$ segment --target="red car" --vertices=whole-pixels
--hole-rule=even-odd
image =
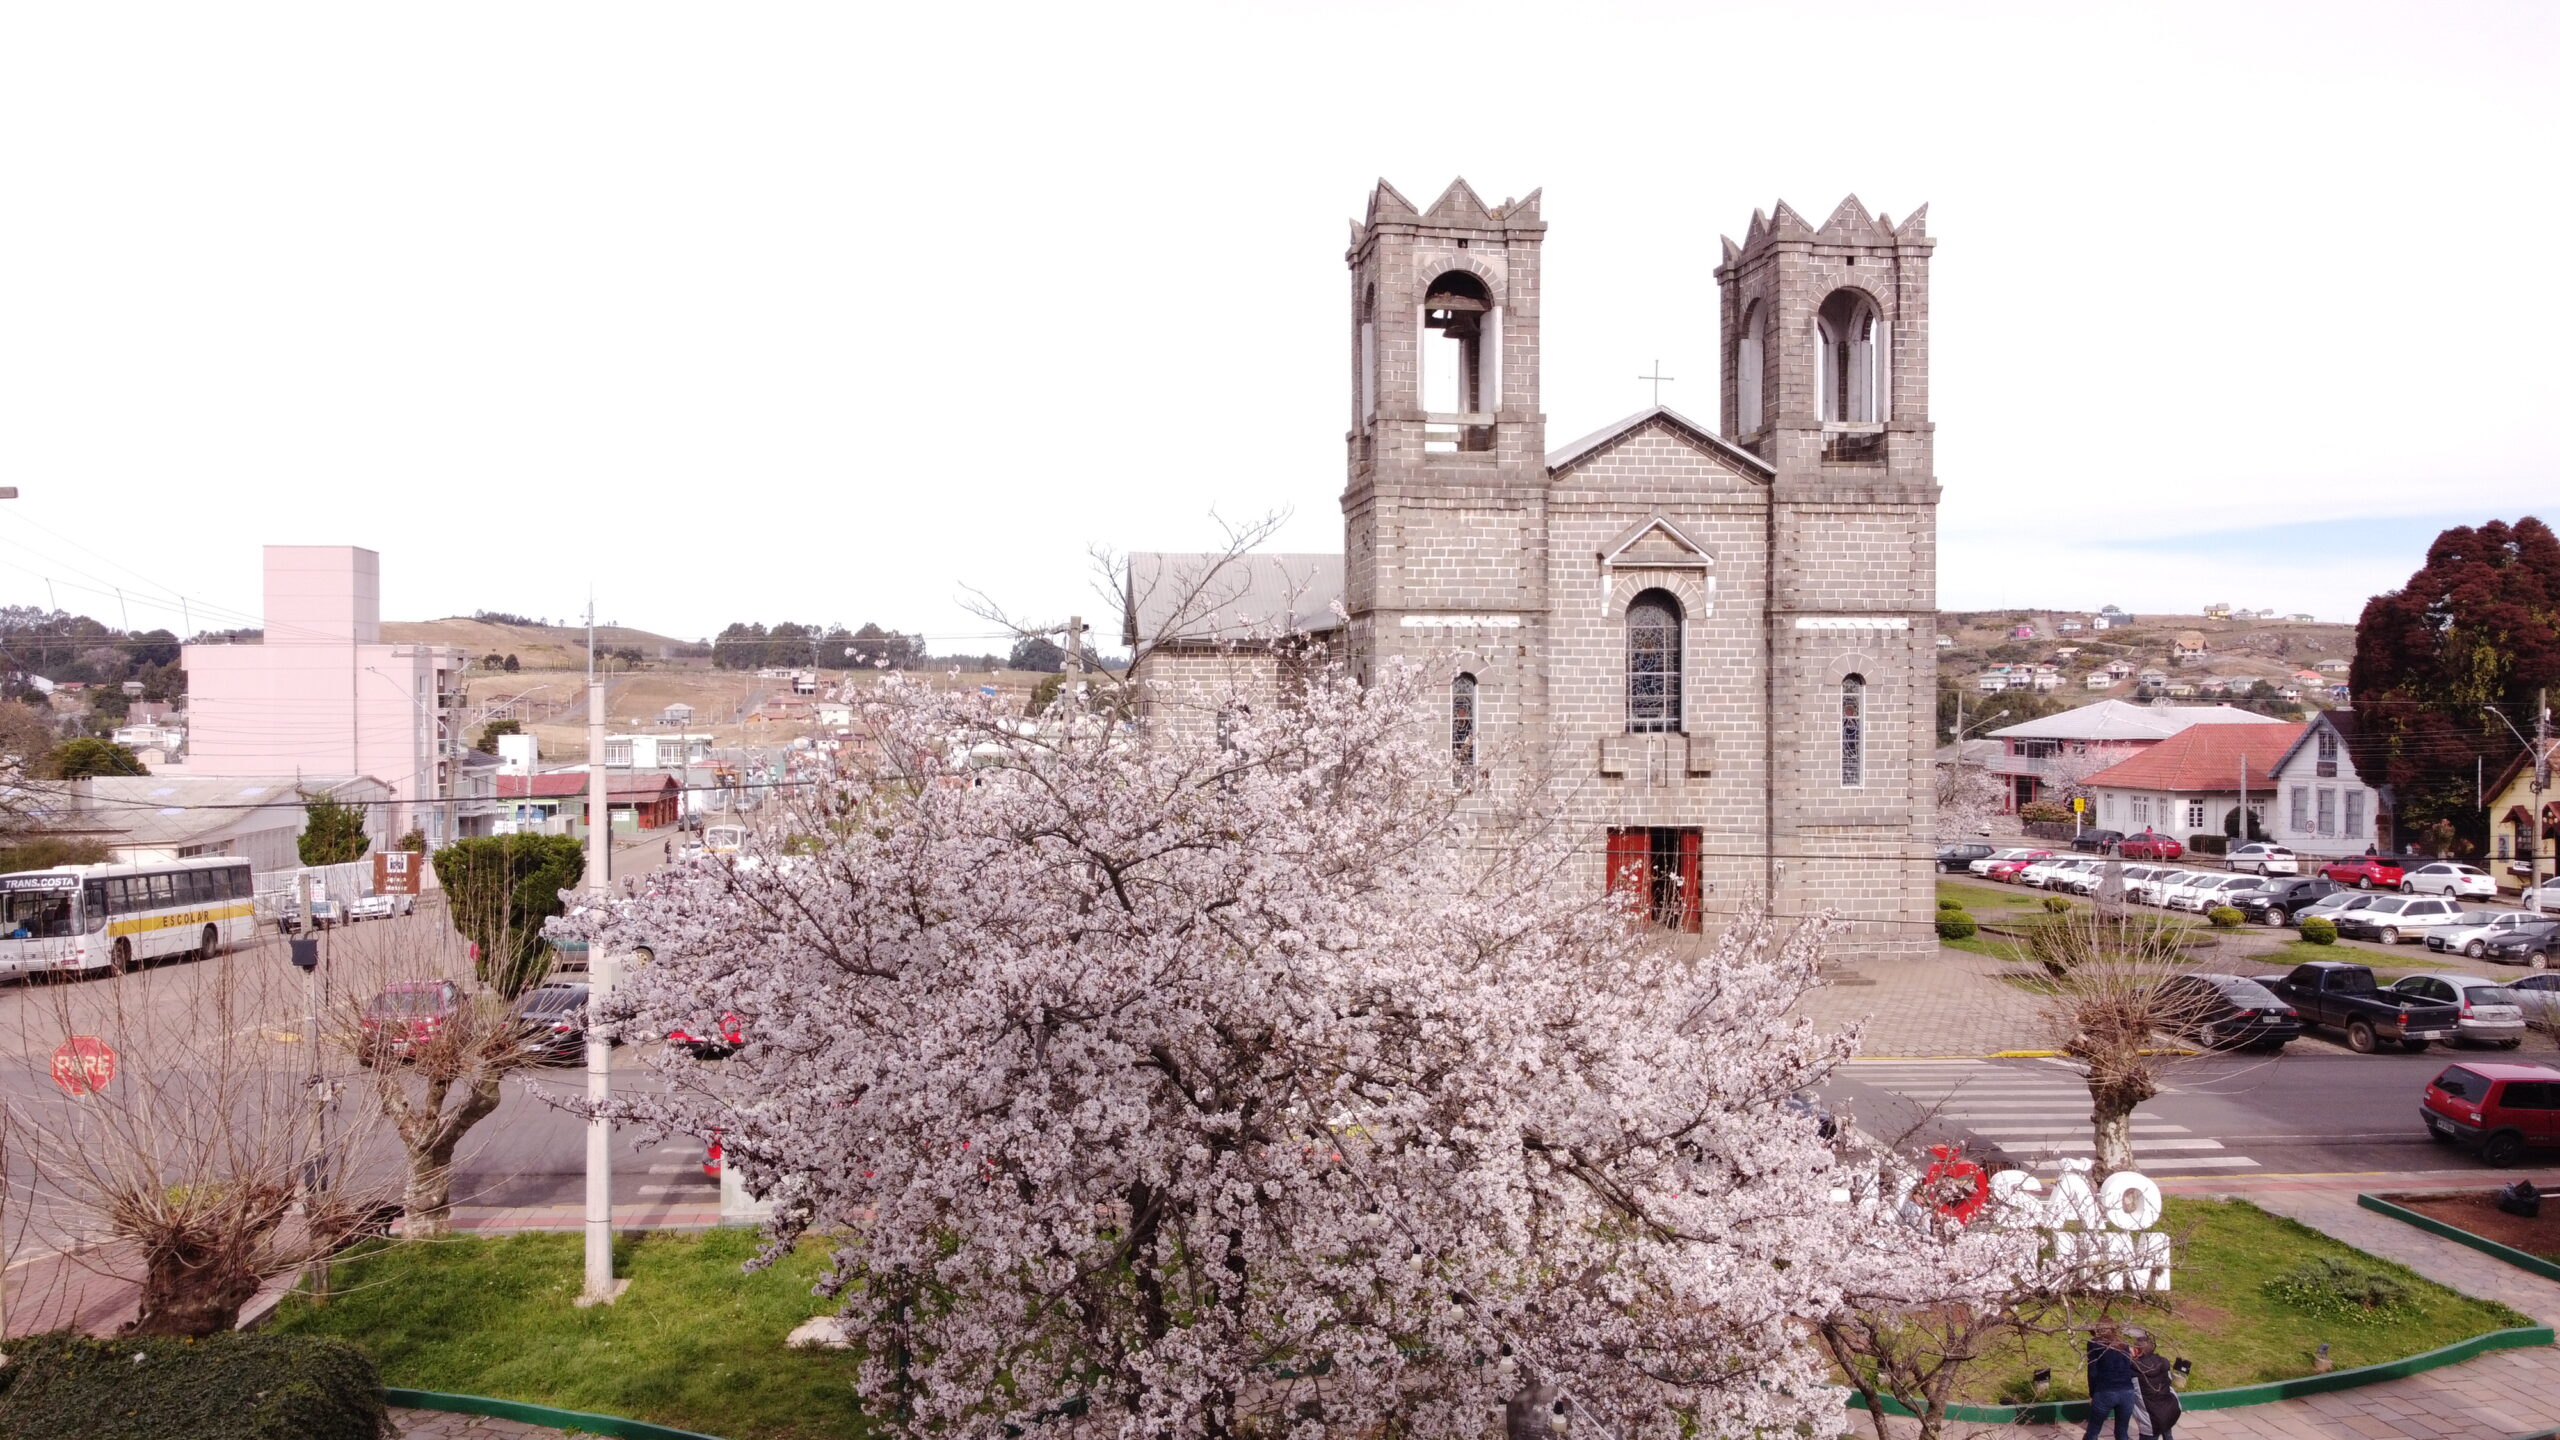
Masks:
[[[2003,883],[2018,883],[2018,877],[2027,867],[2052,857],[2053,851],[2039,850],[2025,855],[1991,865],[1984,872],[1986,878]]]
[[[716,1035],[698,1037],[681,1028],[669,1030],[666,1037],[669,1043],[684,1050],[694,1058],[701,1060],[719,1060],[733,1054],[743,1043],[743,1021],[735,1012],[724,1012],[718,1022]]]
[[[2116,853],[2122,858],[2131,860],[2172,861],[2180,859],[2184,852],[2183,844],[2175,839],[2146,829],[2144,832],[2126,837],[2116,844]]]
[[[2324,877],[2340,885],[2352,885],[2360,889],[2399,889],[2404,877],[2404,857],[2396,855],[2368,854],[2331,862],[2323,867],[2321,872]]]
[[[2536,1063],[2467,1061],[2447,1068],[2429,1083],[2420,1111],[2431,1135],[2438,1142],[2478,1148],[2482,1160],[2501,1168],[2515,1164],[2530,1146],[2560,1146],[2560,1070]]]
[[[358,1020],[357,1060],[367,1067],[386,1059],[402,1059],[428,1040],[458,1013],[464,1000],[459,986],[452,981],[394,983],[367,1001]]]

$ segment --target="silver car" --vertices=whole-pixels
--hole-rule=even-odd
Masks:
[[[2459,1005],[2456,1035],[2457,1042],[2517,1047],[2527,1030],[2522,1000],[2502,982],[2480,977],[2456,974],[2452,975],[2409,975],[2393,983],[2390,990],[2421,999]]]
[[[2560,972],[2545,972],[2522,976],[2505,986],[2516,998],[2527,1023],[2560,1027]]]

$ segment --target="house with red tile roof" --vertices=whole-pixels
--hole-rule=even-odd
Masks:
[[[2247,807],[2260,834],[2274,798],[2273,775],[2307,730],[2305,724],[2198,724],[2149,746],[2128,759],[2091,777],[2086,783],[2097,804],[2096,825],[2133,834],[2148,828],[2184,841],[2196,834],[2224,835],[2237,832],[2242,790],[2247,789]]]
[[[584,820],[589,772],[582,769],[497,778],[497,797],[504,812],[522,829],[538,829],[544,821],[565,814],[573,820]],[[653,829],[676,824],[682,812],[682,786],[675,776],[664,772],[652,774],[613,774],[608,781],[608,805],[615,829]]]

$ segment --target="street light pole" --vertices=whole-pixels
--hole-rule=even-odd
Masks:
[[[586,1038],[587,1097],[592,1111],[587,1125],[584,1245],[584,1288],[577,1305],[613,1304],[627,1284],[613,1276],[611,1183],[612,1173],[611,1124],[603,1112],[610,1098],[611,1035],[600,1021],[601,1005],[611,990],[616,963],[590,940],[589,993]],[[589,904],[599,915],[612,903],[610,848],[612,841],[605,749],[605,699],[603,682],[591,672],[589,683],[589,839],[586,873]]]

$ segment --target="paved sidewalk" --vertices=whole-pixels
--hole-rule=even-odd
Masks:
[[[401,1440],[538,1440],[567,1436],[570,1432],[511,1420],[433,1411],[394,1408],[391,1413]]]
[[[1864,1021],[1863,1057],[1982,1057],[2043,1044],[2033,997],[1995,977],[2007,967],[2002,961],[1942,947],[1921,959],[1875,960],[1823,967],[1824,985],[1806,994],[1793,1013],[1813,1020],[1819,1030],[1830,1031]]]

